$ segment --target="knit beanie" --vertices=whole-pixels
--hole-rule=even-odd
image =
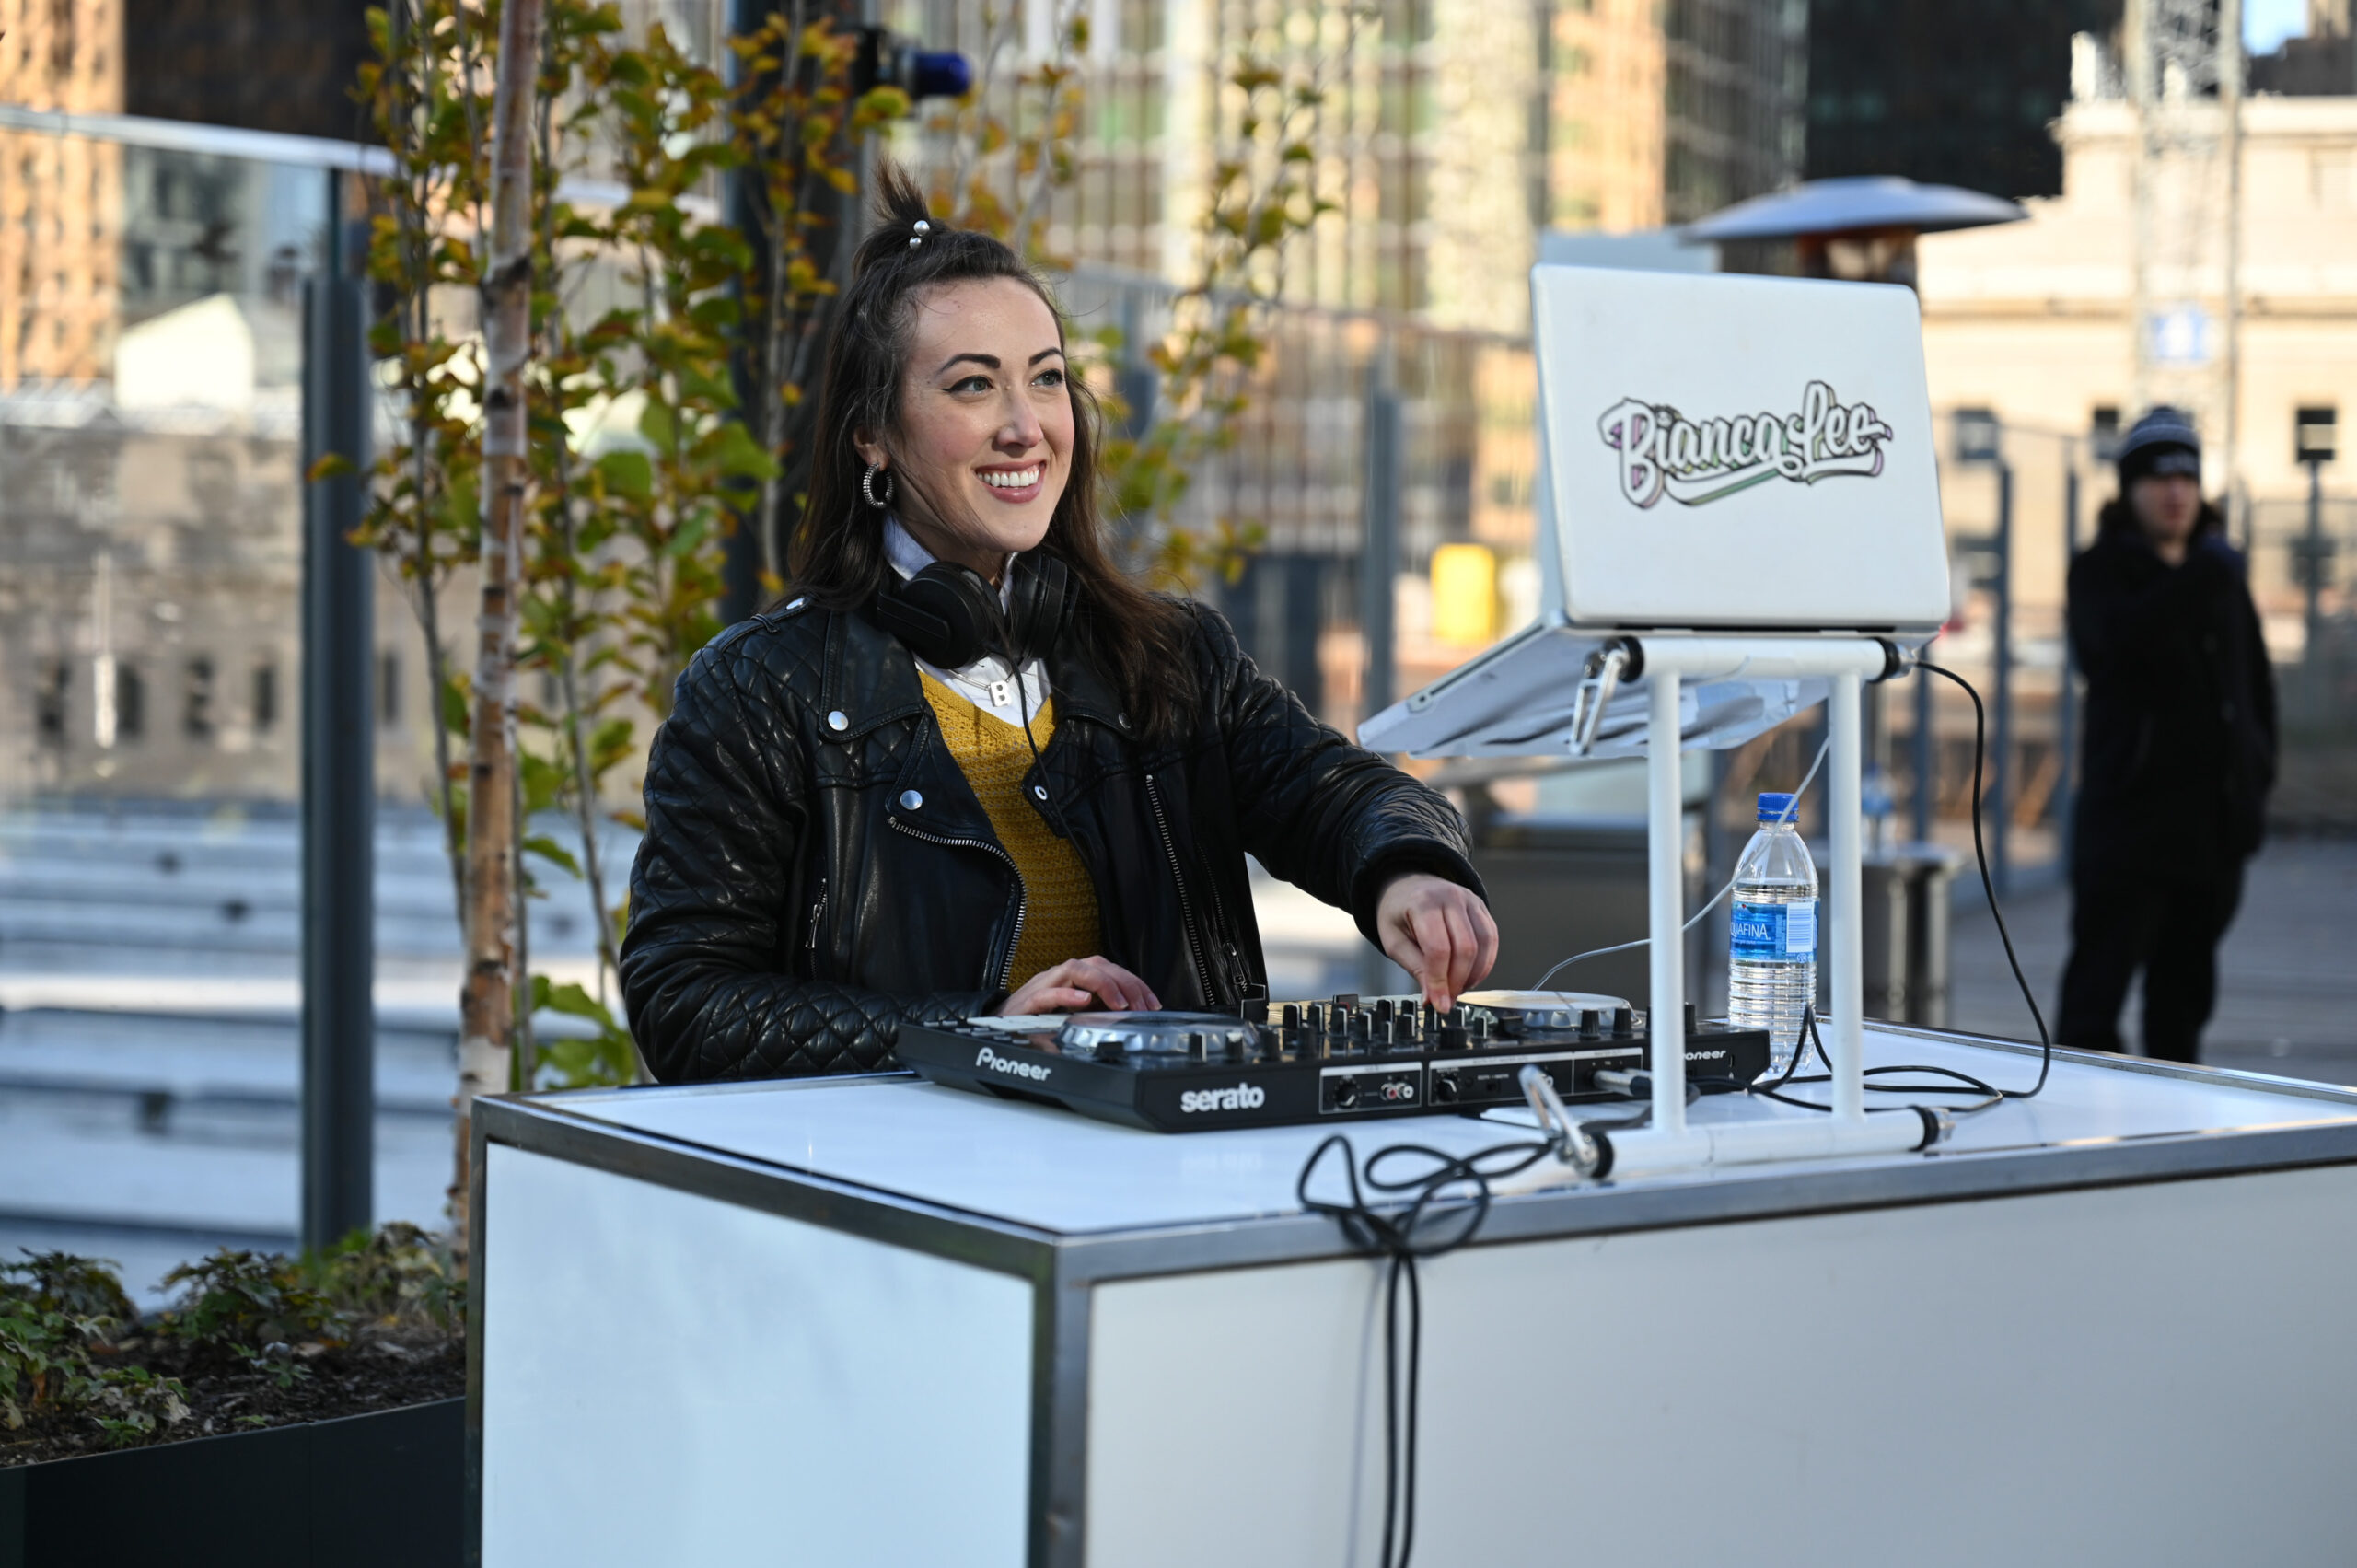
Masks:
[[[2163,404],[2153,409],[2136,423],[2120,441],[2116,459],[2122,493],[2138,479],[2149,476],[2188,475],[2199,482],[2200,471],[2200,440],[2189,418],[2180,410]]]

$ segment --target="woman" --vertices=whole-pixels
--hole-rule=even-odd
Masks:
[[[2121,494],[2101,510],[2097,540],[2072,563],[2068,588],[2069,637],[2088,685],[2083,776],[2073,839],[2073,950],[2064,976],[2057,1035],[2066,1044],[2120,1051],[2119,1016],[2131,975],[2144,970],[2143,1044],[2149,1056],[2192,1063],[2216,996],[2216,949],[2238,905],[2245,861],[2258,846],[2276,761],[2276,717],[2270,668],[2240,555],[2225,540],[2220,514],[2200,497],[2199,436],[2181,412],[2155,408],[2123,438],[2118,459]]]
[[[933,223],[906,175],[885,169],[878,226],[861,245],[828,347],[809,497],[789,562],[796,589],[787,603],[730,630],[691,661],[652,750],[621,972],[633,1028],[656,1077],[682,1081],[858,1071],[888,1066],[901,1022],[1090,1008],[1227,1009],[1267,992],[1244,856],[1347,910],[1441,1008],[1488,973],[1497,943],[1455,811],[1444,799],[1325,726],[1250,663],[1216,613],[1135,588],[1110,563],[1097,511],[1097,409],[1067,364],[1062,318],[1045,287],[996,239]]]

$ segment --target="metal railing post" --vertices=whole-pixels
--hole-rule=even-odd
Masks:
[[[1931,676],[1918,669],[1914,677],[1914,733],[1911,738],[1911,755],[1914,781],[1910,808],[1911,842],[1922,845],[1931,842],[1933,810],[1936,801],[1935,705]]]
[[[373,576],[370,552],[349,540],[365,516],[372,396],[366,343],[366,294],[344,250],[342,177],[331,171],[325,264],[306,285],[302,420],[305,469],[331,452],[348,460],[349,470],[305,485],[301,669],[302,835],[302,1240],[319,1249],[373,1223]]]
[[[1395,597],[1399,549],[1402,467],[1400,400],[1388,374],[1387,341],[1369,369],[1365,420],[1364,483],[1363,508],[1364,529],[1361,567],[1361,624],[1364,656],[1361,714],[1369,717],[1392,704],[1396,681]]]
[[[2011,569],[2014,475],[2010,462],[2001,458],[1997,463],[1998,505],[1992,635],[1991,732],[1984,806],[1992,881],[2001,898],[2010,890],[2009,846],[2012,714],[2012,607]]]
[[[2324,631],[2320,598],[2326,574],[2326,553],[2322,523],[2321,460],[2312,456],[2305,460],[2308,481],[2303,572],[2305,640],[2301,673],[2301,704],[2305,722],[2321,723],[2327,705],[2323,698],[2324,676],[2320,652]]]

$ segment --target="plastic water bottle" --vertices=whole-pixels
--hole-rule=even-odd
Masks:
[[[1759,827],[1743,851],[1736,868],[1729,969],[1729,1019],[1736,1028],[1767,1028],[1771,1043],[1771,1075],[1781,1075],[1794,1057],[1805,1010],[1815,1002],[1818,914],[1817,868],[1792,819],[1794,796],[1783,793],[1762,793],[1757,801]]]

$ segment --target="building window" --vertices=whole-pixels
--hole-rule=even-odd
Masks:
[[[215,734],[215,668],[210,656],[201,656],[189,659],[184,668],[183,703],[183,732],[188,739],[200,743],[210,742]]]
[[[2097,461],[2108,463],[2115,461],[2121,435],[2120,409],[2115,405],[2098,405],[2092,410],[2090,424],[2090,436],[2094,455]]]
[[[256,665],[251,671],[251,724],[255,734],[269,734],[276,726],[279,704],[278,672],[273,663],[264,662]]]
[[[1956,410],[1954,434],[1956,460],[1968,463],[1991,461],[2000,458],[2002,450],[2002,426],[1994,411],[1984,407],[1966,407]]]
[[[36,727],[41,745],[62,750],[66,741],[66,712],[71,666],[63,658],[42,660],[36,686]]]
[[[379,725],[389,727],[400,723],[401,687],[400,653],[393,648],[380,651],[377,666],[377,718]]]
[[[138,740],[144,735],[145,703],[144,683],[137,667],[130,662],[118,660],[115,678],[116,735],[119,742]]]
[[[2294,420],[2294,460],[2304,464],[2333,461],[2337,456],[2337,408],[2329,406],[2298,407]]]

